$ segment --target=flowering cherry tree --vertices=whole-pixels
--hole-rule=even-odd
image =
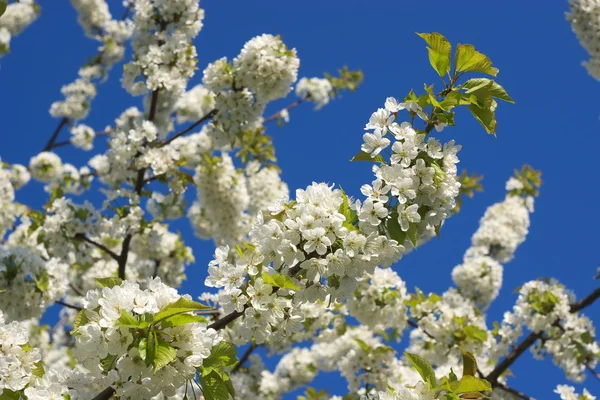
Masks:
[[[188,81],[198,70],[194,40],[203,27],[204,13],[196,0],[126,0],[123,15],[115,16],[105,0],[71,0],[85,35],[98,42],[98,54],[81,68],[76,79],[62,87],[62,97],[49,107],[58,125],[39,154],[32,154],[29,165],[0,164],[0,399],[187,399],[226,400],[232,398],[277,400],[302,387],[304,400],[342,400],[310,385],[320,371],[337,371],[348,381],[346,400],[479,399],[531,399],[507,372],[528,349],[538,358],[551,360],[569,381],[582,382],[595,368],[600,353],[592,321],[583,313],[600,295],[600,289],[580,298],[553,278],[522,283],[516,303],[499,322],[489,321],[486,312],[502,286],[504,266],[526,238],[542,174],[526,164],[506,180],[506,197],[486,210],[460,265],[448,273],[454,283],[442,294],[410,290],[402,279],[401,257],[437,236],[444,236],[443,226],[481,187],[479,176],[458,170],[460,145],[450,138],[456,112],[470,112],[488,134],[496,134],[496,108],[514,101],[497,81],[498,70],[487,56],[470,44],[453,45],[440,33],[422,33],[431,66],[442,83],[381,100],[381,109],[365,111],[363,142],[352,159],[373,172],[372,180],[359,187],[361,195],[355,199],[338,186],[318,182],[291,192],[281,177],[267,125],[287,125],[293,109],[307,102],[319,111],[343,91],[356,91],[363,74],[344,67],[335,75],[298,78],[299,55],[277,35],[265,34],[249,39],[235,58],[214,60],[202,72],[202,84],[189,88]],[[125,109],[111,126],[100,130],[85,123],[98,90],[124,56],[128,45],[133,51],[120,76],[124,89],[144,105]],[[194,260],[193,251],[171,227],[172,221],[187,217],[198,237],[214,241],[216,248],[209,266],[205,293],[183,294],[177,290]],[[20,50],[11,40],[37,19],[41,9],[31,0],[10,3],[0,0],[0,54],[11,57]],[[598,79],[599,2],[572,0],[569,20],[591,56],[586,68]],[[55,150],[70,145],[91,153],[98,140],[107,140],[108,150],[90,155],[87,165],[78,167],[63,161]],[[18,190],[26,184],[42,184],[49,198],[41,210],[19,202]],[[61,304],[60,320],[51,330],[39,325],[43,313],[53,304]],[[561,383],[554,390],[561,399],[595,400],[587,390],[578,395],[572,387]],[[254,351],[258,346],[281,356],[275,370],[268,370]],[[288,106],[273,115],[264,115],[268,103],[292,96]],[[407,349],[399,353],[391,346],[406,337]],[[102,201],[94,205],[85,195],[100,192]]]

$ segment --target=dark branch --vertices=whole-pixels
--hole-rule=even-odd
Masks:
[[[60,300],[56,300],[55,303],[62,306],[72,309],[80,311],[83,309],[82,307],[66,303]]]
[[[212,110],[207,114],[191,125],[183,130],[179,132],[169,139],[168,139],[161,145],[163,146],[167,145],[174,141],[176,139],[182,136],[191,131],[204,122],[212,118],[213,118],[215,114],[216,116],[217,110]]]
[[[93,400],[109,400],[115,394],[115,390],[113,388],[109,387],[104,390],[99,394],[92,399]]]
[[[586,364],[586,368],[596,379],[600,380],[600,373],[595,370],[588,364]]]
[[[77,234],[75,237],[84,241],[91,244],[104,252],[112,258],[117,261],[119,261],[119,256],[114,252],[102,244],[95,241],[89,238],[83,234]]]
[[[499,388],[518,397],[523,400],[534,400],[533,398],[515,389],[510,387],[505,384],[498,382],[493,386]]]
[[[235,365],[231,371],[231,373],[234,373],[238,371],[249,358],[252,353],[256,348],[257,347],[255,343],[252,343],[245,352],[239,360],[237,364]]]
[[[592,304],[599,298],[600,298],[600,288],[598,288],[595,290],[589,295],[578,302],[571,305],[570,309],[572,313],[577,312],[587,307]]]
[[[42,151],[48,151],[53,148],[54,144],[56,141],[60,132],[65,125],[69,122],[68,118],[64,117],[63,117],[55,129],[52,135],[44,147]]]
[[[284,108],[289,111],[297,107],[301,104],[305,102],[305,100],[304,99],[300,99],[296,101]],[[268,122],[274,120],[276,120],[280,114],[282,110],[279,111],[264,119],[264,122]]]
[[[532,333],[525,338],[520,344],[516,346],[506,358],[499,364],[495,368],[485,379],[493,385],[497,383],[498,379],[525,351],[539,339],[543,336],[543,332],[536,333]]]

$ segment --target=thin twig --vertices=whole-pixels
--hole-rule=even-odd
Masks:
[[[251,343],[251,344],[239,360],[237,364],[235,365],[231,371],[231,373],[234,373],[238,371],[249,358],[252,353],[256,348],[257,347],[255,343]]]
[[[194,123],[183,130],[179,132],[169,139],[168,139],[160,146],[165,146],[169,144],[175,140],[176,139],[182,136],[191,131],[204,122],[210,119],[216,115],[217,111],[218,110],[212,110],[207,114]]]
[[[51,149],[62,147],[73,144],[72,140],[66,140],[64,141],[56,142],[52,145]],[[102,131],[98,132],[95,132],[94,137],[94,139],[101,136],[109,135],[112,132],[108,131]]]
[[[600,298],[600,287],[599,287],[590,294],[578,302],[571,305],[570,310],[573,313],[577,312],[586,307],[592,304],[599,298]]]
[[[68,117],[63,117],[58,124],[50,138],[44,147],[42,151],[48,151],[53,148],[55,142],[58,137],[59,134],[62,129],[69,121]]]
[[[76,238],[83,240],[86,242],[91,244],[104,252],[116,261],[119,261],[119,255],[118,255],[107,247],[102,244],[95,241],[89,238],[83,234],[76,234]]]
[[[586,364],[586,368],[596,379],[600,380],[600,373],[595,370],[588,364]]]
[[[297,107],[301,104],[305,102],[305,100],[304,99],[300,99],[285,107],[284,109],[289,111]],[[282,110],[279,111],[264,119],[264,122],[268,122],[274,120],[276,120],[280,114]]]
[[[72,309],[80,311],[83,309],[82,307],[74,305],[64,302],[60,300],[56,300],[55,303],[62,306]]]

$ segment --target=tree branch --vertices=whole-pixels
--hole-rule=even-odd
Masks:
[[[115,390],[111,387],[108,387],[99,394],[92,399],[93,400],[109,400],[115,394]]]
[[[596,379],[600,380],[600,373],[595,370],[588,364],[586,364],[586,368]]]
[[[251,344],[245,352],[238,362],[233,368],[230,373],[236,373],[243,365],[249,358],[252,353],[256,348],[257,347],[255,343],[251,343]]]
[[[285,107],[284,109],[289,111],[297,107],[306,101],[305,99],[300,99]],[[279,111],[264,119],[264,122],[268,122],[274,120],[278,119],[277,118],[280,114],[282,110]]]
[[[523,400],[534,400],[533,398],[521,392],[502,383],[498,382],[493,386],[499,388],[518,397]]]
[[[118,255],[114,252],[102,244],[90,239],[86,236],[83,234],[76,234],[76,236],[75,237],[84,241],[91,244],[104,252],[116,261],[119,261],[119,255]]]
[[[175,140],[176,139],[182,136],[191,131],[204,122],[212,118],[216,115],[217,111],[218,110],[212,110],[207,114],[194,123],[183,130],[179,132],[169,139],[168,139],[160,146],[165,146],[169,144]]]
[[[72,140],[64,140],[66,141],[55,142],[51,147],[51,149],[62,147],[73,144]],[[102,131],[98,132],[95,132],[94,137],[94,139],[101,136],[109,135],[112,132],[108,131]]]
[[[600,287],[595,290],[589,295],[578,302],[571,305],[570,310],[573,313],[577,312],[587,307],[592,304],[599,298],[600,298]]]
[[[62,306],[72,309],[80,311],[83,309],[82,307],[74,305],[64,302],[60,300],[56,300],[55,303]]]
[[[62,129],[69,121],[68,117],[63,117],[55,129],[52,135],[44,147],[42,151],[48,151],[53,148],[55,142],[58,137],[59,134]]]

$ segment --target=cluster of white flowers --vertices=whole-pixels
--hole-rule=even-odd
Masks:
[[[218,112],[210,126],[209,132],[219,147],[230,145],[235,141],[236,135],[245,130],[256,127],[267,103],[287,95],[291,89],[291,85],[296,81],[299,64],[295,49],[289,50],[279,37],[266,34],[254,38],[247,42],[238,56],[230,64],[225,57],[210,64],[204,71],[203,82],[206,88],[216,93],[215,106]]]
[[[351,314],[362,324],[366,325],[375,332],[381,332],[387,329],[394,329],[397,333],[401,333],[407,326],[407,310],[406,301],[408,298],[405,284],[395,271],[388,269],[376,268],[372,275],[366,274],[359,282],[358,286],[353,295],[348,300],[348,308]],[[399,340],[401,336],[399,334],[397,338]]]
[[[0,310],[0,397],[6,389],[15,392],[23,389],[34,379],[33,372],[37,364],[41,359],[41,355],[39,349],[32,348],[29,344],[29,331],[26,325],[16,321],[6,323],[3,311]]]
[[[12,165],[4,164],[0,159],[0,238],[3,238],[5,233],[9,230],[13,228],[16,218],[27,210],[25,206],[15,202],[15,190],[20,188],[26,184],[30,179],[30,175],[28,171],[24,166],[17,164]]]
[[[584,389],[582,394],[577,394],[574,387],[566,385],[557,385],[557,386],[554,392],[560,395],[561,400],[596,400],[596,396],[591,395],[591,393],[586,389]]]
[[[32,177],[36,180],[46,183],[45,190],[51,193],[58,188],[64,193],[79,194],[89,187],[90,182],[93,178],[90,169],[86,166],[79,168],[67,163],[63,163],[59,156],[54,153],[44,151],[31,158],[29,168]]]
[[[0,290],[0,308],[8,320],[23,320],[39,317],[47,306],[64,296],[67,288],[67,265],[56,258],[52,258],[46,261],[33,251],[26,248],[12,247],[0,250]]]
[[[75,328],[75,355],[88,372],[87,380],[98,381],[103,385],[113,387],[123,399],[149,399],[160,393],[171,397],[187,381],[194,380],[198,369],[221,339],[216,331],[209,329],[201,322],[194,322],[193,303],[188,297],[178,295],[176,290],[164,285],[158,278],[149,282],[147,289],[141,290],[137,284],[126,280],[120,285],[87,292],[84,302],[84,309],[78,316],[79,323]]]
[[[9,52],[11,39],[15,36],[19,34],[33,22],[35,21],[39,14],[39,6],[32,0],[23,0],[19,2],[10,4],[6,8],[6,9],[0,20],[0,57]]]
[[[456,266],[452,272],[452,278],[461,294],[485,308],[497,297],[502,285],[503,271],[502,263],[507,263],[514,257],[514,253],[519,245],[525,240],[530,223],[529,215],[533,208],[533,196],[523,197],[512,195],[511,191],[522,188],[522,183],[514,178],[510,178],[505,187],[509,192],[505,200],[489,207],[480,221],[480,226],[473,236],[472,245],[465,253],[463,264]]]
[[[456,155],[462,146],[455,145],[453,140],[443,145],[432,137],[426,139],[426,134],[417,132],[407,121],[399,124],[395,121],[399,110],[408,109],[410,105],[399,103],[393,98],[388,98],[384,107],[373,113],[365,129],[374,131],[364,134],[362,150],[383,165],[374,168],[376,178],[371,185],[365,185],[360,189],[367,198],[358,209],[361,229],[365,231],[377,231],[383,220],[395,218],[405,238],[401,244],[408,248],[415,244],[422,236],[429,237],[433,228],[439,228],[444,220],[450,216],[455,205],[455,199],[459,192],[460,184],[457,178],[457,169],[456,165],[459,161]],[[379,154],[391,144],[389,137],[394,141],[389,163]]]
[[[90,111],[91,103],[97,94],[97,83],[106,77],[111,68],[124,57],[125,49],[124,43],[131,37],[133,26],[130,20],[117,21],[113,19],[105,0],[71,0],[78,13],[78,20],[87,35],[101,43],[98,49],[99,53],[91,62],[80,68],[77,79],[71,83],[62,87],[61,92],[66,98],[62,101],[56,101],[51,105],[50,113],[54,118],[62,117],[73,121],[84,119]]]
[[[94,129],[84,124],[80,124],[71,128],[71,134],[72,136],[70,142],[75,146],[79,148],[87,151],[92,150],[93,146],[93,142],[96,135]]]
[[[328,104],[333,88],[329,80],[320,78],[309,78],[303,77],[298,82],[296,86],[296,95],[300,98],[315,103],[315,109],[319,109]]]
[[[178,100],[175,105],[175,110],[177,114],[177,121],[180,123],[188,121],[197,121],[204,117],[215,109],[215,94],[200,84],[185,92]]]
[[[313,184],[305,190],[297,190],[295,201],[271,207],[271,215],[258,214],[244,249],[239,249],[239,260],[233,265],[228,259],[229,249],[224,248],[217,251],[215,260],[211,262],[206,286],[223,288],[221,295],[226,312],[244,312],[243,324],[239,329],[244,339],[248,340],[253,337],[261,344],[268,337],[270,341],[276,342],[292,334],[300,328],[296,307],[305,302],[325,301],[328,297],[343,300],[350,296],[357,284],[356,278],[361,277],[365,272],[372,273],[378,264],[388,266],[400,257],[400,247],[396,242],[376,233],[365,235],[361,233],[352,225],[346,222],[346,217],[339,212],[344,203],[344,196],[340,190],[335,190],[325,184]]]
[[[572,28],[581,44],[589,54],[589,61],[583,62],[590,75],[596,79],[600,80],[600,50],[599,45],[600,37],[599,33],[600,29],[600,2],[597,0],[569,0],[569,4],[571,12],[567,14],[567,18],[570,23]]]
[[[133,4],[134,10],[134,23],[135,27],[132,40],[134,52],[133,60],[125,65],[122,82],[125,89],[133,95],[141,95],[158,89],[179,95],[184,92],[189,78],[193,76],[196,65],[196,49],[191,43],[203,26],[204,11],[200,8],[197,0],[176,0],[172,1],[158,0],[135,0]]]

